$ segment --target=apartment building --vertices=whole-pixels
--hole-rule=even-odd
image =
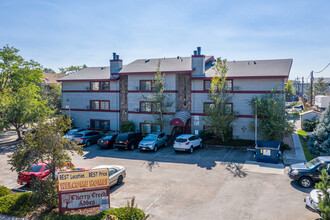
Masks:
[[[206,105],[211,104],[208,96],[211,80],[216,75],[213,67],[215,63],[215,57],[201,54],[201,49],[197,48],[193,55],[186,57],[143,59],[136,60],[124,66],[123,61],[114,53],[109,66],[105,67],[90,67],[64,77],[59,80],[62,84],[62,112],[72,117],[76,126],[103,130],[106,126],[112,130],[119,130],[120,124],[128,120],[134,121],[137,130],[141,131],[143,126],[148,132],[159,131],[160,127],[150,123],[153,121],[152,108],[145,97],[152,93],[153,81],[159,62],[161,72],[165,74],[166,87],[164,91],[173,104],[164,117],[168,121],[163,130],[169,135],[175,130],[196,134],[205,128],[204,118]],[[228,108],[238,116],[234,124],[232,137],[236,139],[254,139],[254,133],[249,130],[249,124],[255,120],[249,102],[253,97],[262,95],[277,87],[279,92],[284,91],[284,87],[289,75],[293,59],[278,59],[271,60],[228,61],[227,85],[228,91],[232,97],[232,102],[228,104]]]

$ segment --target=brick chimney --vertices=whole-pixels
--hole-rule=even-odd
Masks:
[[[192,69],[195,69],[192,74],[192,75],[196,76],[200,76],[205,74],[205,55],[201,55],[201,47],[197,47],[197,50],[194,51],[194,55],[192,55]]]
[[[110,60],[110,71],[111,75],[113,73],[118,73],[122,68],[122,61],[123,60],[119,59],[119,55],[117,55],[114,51],[113,55],[113,59]]]

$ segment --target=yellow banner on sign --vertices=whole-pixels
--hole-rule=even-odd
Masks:
[[[60,172],[58,175],[59,191],[79,190],[84,189],[94,188],[101,187],[109,187],[109,173],[108,169],[101,169],[99,170],[80,171],[76,172],[72,171],[66,172]]]

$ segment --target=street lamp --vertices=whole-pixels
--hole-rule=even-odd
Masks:
[[[255,145],[257,145],[257,100],[255,100]]]

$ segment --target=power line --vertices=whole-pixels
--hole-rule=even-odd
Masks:
[[[326,67],[320,71],[316,72],[315,70],[314,73],[320,73],[324,71],[328,66],[329,68],[330,63],[328,63]]]

